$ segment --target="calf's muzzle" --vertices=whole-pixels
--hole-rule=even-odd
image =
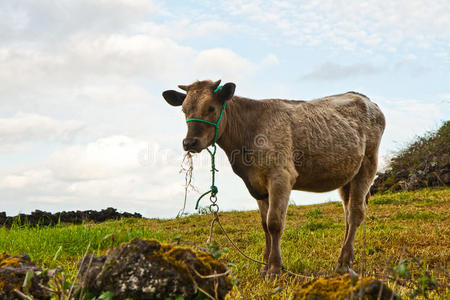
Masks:
[[[196,138],[185,138],[183,141],[183,147],[185,151],[190,151],[194,150],[198,143],[198,139]]]

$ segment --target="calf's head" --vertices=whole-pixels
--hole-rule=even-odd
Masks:
[[[213,82],[208,80],[206,81],[197,81],[190,85],[179,85],[178,87],[187,93],[182,93],[177,91],[171,90],[164,91],[162,95],[167,102],[173,106],[181,106],[187,120],[190,119],[199,119],[215,123],[218,121],[222,108],[223,104],[233,97],[235,89],[235,83],[227,83],[220,88],[220,80]],[[188,131],[183,143],[183,147],[185,151],[194,152],[200,152],[213,143],[216,129],[213,125],[197,121],[191,121],[187,123]],[[225,127],[226,119],[224,116],[220,122],[218,136],[219,138]]]

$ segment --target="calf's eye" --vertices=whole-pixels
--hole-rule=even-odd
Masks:
[[[215,108],[212,106],[210,106],[208,110],[208,112],[214,112]]]

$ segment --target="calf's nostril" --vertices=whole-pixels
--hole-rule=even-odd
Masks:
[[[183,145],[185,149],[188,149],[195,146],[197,143],[197,139],[184,139],[183,141]]]

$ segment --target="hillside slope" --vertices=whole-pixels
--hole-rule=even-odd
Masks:
[[[426,187],[441,186],[450,186],[450,121],[445,121],[437,131],[429,133],[421,137],[419,137],[404,149],[398,152],[390,161],[387,171],[379,174],[371,188],[371,194],[388,191],[392,192],[404,190],[414,190]]]
[[[443,286],[449,284],[448,270],[450,259],[450,251],[448,242],[450,237],[450,189],[425,189],[417,191],[387,194],[374,196],[370,199],[365,227],[365,250],[363,246],[363,225],[358,232],[356,244],[355,270],[361,270],[364,264],[366,272],[392,277],[392,271],[403,259],[413,281],[418,281],[427,269],[431,277],[438,279],[440,298],[444,299],[450,295]],[[67,225],[39,228],[25,227],[0,228],[0,253],[5,252],[12,255],[27,253],[40,265],[45,267],[64,266],[70,278],[74,278],[76,273],[76,264],[91,243],[89,250],[99,254],[105,249],[130,240],[135,237],[148,238],[156,238],[162,241],[169,242],[177,238],[204,246],[208,237],[211,215],[193,215],[185,218],[167,220],[153,219],[148,220],[131,218],[99,224]],[[286,228],[282,240],[282,252],[286,268],[295,272],[307,274],[329,273],[334,269],[342,241],[345,227],[342,206],[338,201],[324,204],[307,206],[289,206]],[[273,293],[273,299],[287,299],[308,279],[292,277],[286,274],[279,280],[271,282],[260,278],[258,265],[244,258],[234,250],[216,225],[214,232],[213,239],[221,248],[226,247],[230,250],[223,253],[221,259],[225,262],[234,264],[231,269],[243,293],[248,297]],[[261,259],[264,243],[264,236],[257,211],[221,213],[221,220],[225,228],[232,238],[245,253],[257,259]],[[395,291],[405,294],[414,290],[407,281],[400,281],[395,284]],[[236,286],[230,293],[229,299],[242,299]],[[363,248],[366,256],[363,264]],[[390,281],[391,288],[395,282]]]

